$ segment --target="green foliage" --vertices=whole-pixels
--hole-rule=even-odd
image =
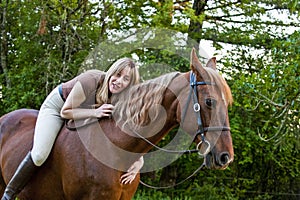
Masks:
[[[300,134],[299,102],[300,62],[299,1],[274,1],[264,0],[259,3],[250,0],[232,1],[156,1],[142,0],[132,1],[126,0],[93,2],[68,0],[60,1],[0,1],[1,37],[0,111],[1,115],[13,110],[25,107],[38,109],[46,96],[56,85],[73,77],[79,72],[91,51],[108,39],[120,35],[127,37],[137,28],[163,28],[173,30],[185,36],[185,44],[191,48],[197,45],[190,43],[187,39],[198,41],[204,39],[212,41],[214,46],[222,56],[218,61],[218,67],[227,79],[234,97],[234,105],[228,109],[235,153],[235,159],[228,169],[221,171],[200,171],[197,175],[180,185],[166,190],[154,190],[140,186],[134,199],[182,199],[186,200],[201,199],[298,199],[300,188],[300,160],[299,156]],[[149,49],[147,45],[152,43],[129,44],[122,49],[109,49],[109,43],[105,44],[109,53],[95,56],[105,60],[90,67],[105,69],[117,53],[121,51],[128,56],[135,55],[138,59],[143,81],[171,71],[189,71],[189,61],[164,46],[169,43],[172,49],[181,50],[182,44],[168,34],[156,39],[156,43]],[[152,173],[157,177],[153,179],[146,174],[142,175],[142,180],[156,186],[169,181],[163,176],[173,169],[177,183],[192,174],[203,161],[196,155],[184,155],[165,169]],[[159,145],[164,146],[173,138],[170,133]],[[230,44],[230,51],[224,53],[224,49]],[[282,13],[286,13],[285,17],[275,17]],[[172,32],[172,36],[178,35]]]

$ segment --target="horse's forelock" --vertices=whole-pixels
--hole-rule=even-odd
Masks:
[[[231,90],[226,81],[219,73],[219,72],[211,68],[204,67],[205,69],[208,73],[211,79],[211,82],[214,82],[218,88],[219,88],[222,93],[222,95],[224,95],[227,105],[231,105],[233,103],[233,99],[232,95]]]

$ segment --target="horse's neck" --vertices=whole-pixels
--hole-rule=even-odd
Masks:
[[[148,143],[157,144],[170,130],[179,124],[178,113],[178,109],[180,108],[178,98],[177,98],[181,93],[184,88],[188,88],[187,85],[187,80],[184,73],[173,80],[164,94],[164,99],[163,97],[162,105],[155,105],[151,108],[156,111],[156,116],[151,115],[151,110],[150,113],[151,122],[145,126],[140,127],[139,129],[135,130],[129,127],[125,128],[124,132],[128,133],[129,135],[133,136],[131,141],[133,145],[132,150],[136,152],[147,152],[153,146]],[[150,142],[144,142],[146,141],[140,137],[146,138]]]
[[[177,98],[183,90],[187,88],[188,88],[189,80],[188,82],[189,72],[187,73],[183,73],[178,76],[172,80],[172,81],[168,87],[168,90],[172,92]],[[164,96],[167,98],[169,97]]]

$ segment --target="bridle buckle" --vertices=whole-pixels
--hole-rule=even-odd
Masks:
[[[209,142],[206,140],[205,141],[204,133],[201,133],[201,141],[197,144],[196,149],[198,150],[198,154],[202,157],[205,157],[210,151],[211,146]],[[199,148],[201,148],[201,144],[207,144],[207,147],[204,152],[205,153],[201,153],[201,149]]]

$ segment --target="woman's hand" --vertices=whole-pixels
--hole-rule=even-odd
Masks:
[[[142,167],[144,163],[144,160],[142,156],[140,159],[133,163],[133,165],[129,168],[125,174],[121,176],[120,181],[123,184],[128,184],[132,183],[132,182],[135,178],[137,174],[140,170]]]
[[[104,104],[102,105],[98,108],[95,110],[95,114],[97,118],[108,117],[110,117],[112,114],[112,110],[113,112],[114,106],[111,104]]]

